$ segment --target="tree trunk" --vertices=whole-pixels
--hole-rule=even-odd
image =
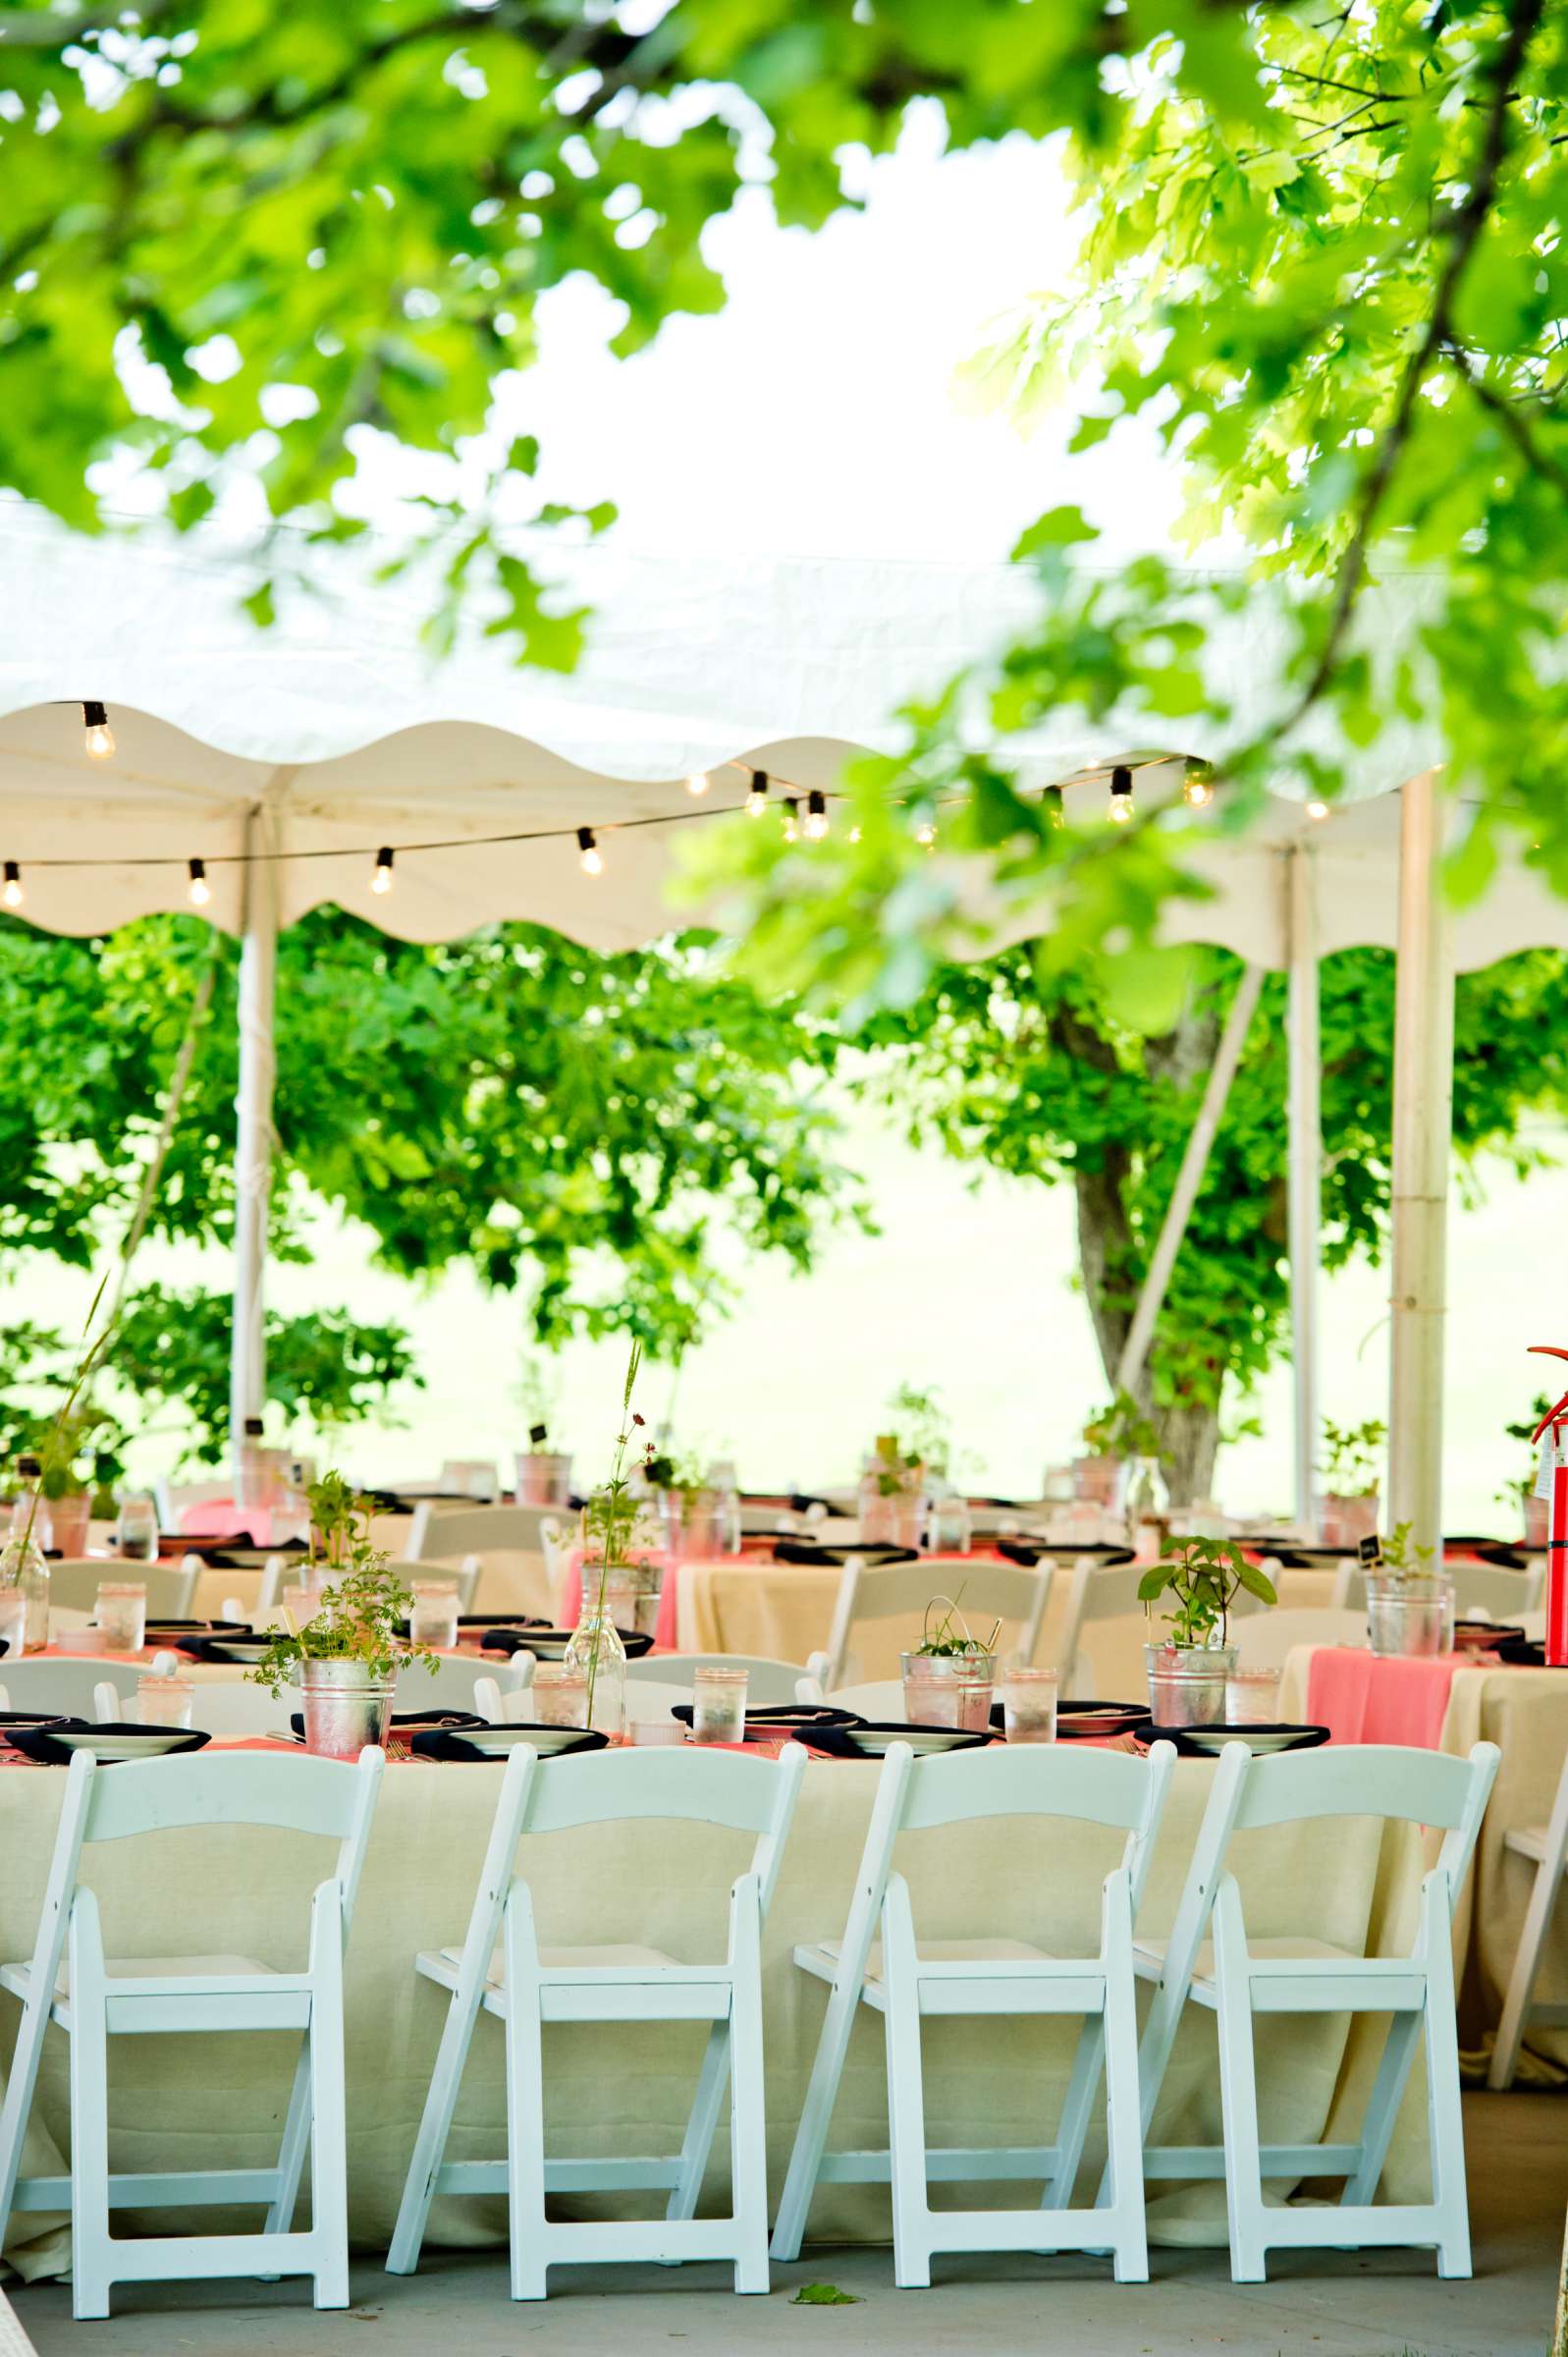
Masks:
[[[1095,1166],[1080,1165],[1075,1172],[1080,1273],[1108,1383],[1113,1389],[1153,1238],[1133,1234],[1127,1200],[1136,1169],[1130,1149],[1116,1141],[1107,1141]],[[1171,1503],[1180,1506],[1212,1495],[1219,1429],[1219,1405],[1192,1401],[1160,1407],[1153,1400],[1151,1372],[1146,1364],[1133,1395],[1157,1430]],[[1217,1045],[1221,1020],[1207,996],[1170,1033],[1145,1043],[1150,1077],[1183,1088],[1211,1068]],[[1056,1010],[1050,1025],[1054,1045],[1103,1072],[1116,1069],[1116,1050],[1100,1033],[1065,1010]]]

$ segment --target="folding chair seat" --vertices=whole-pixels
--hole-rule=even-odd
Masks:
[[[798,2257],[813,2190],[819,2181],[889,2181],[892,2199],[895,2275],[900,2287],[929,2285],[932,2254],[942,2250],[1112,2250],[1117,2280],[1148,2279],[1138,2110],[1132,1932],[1174,1765],[1171,1746],[1156,1743],[1148,1756],[1050,1747],[994,1748],[916,1760],[907,1744],[893,1743],[887,1753],[843,1936],[796,1947],[796,1966],[831,1986],[828,2007],[775,2228],[772,2254],[781,2261]],[[945,1825],[1014,1816],[1074,1817],[1126,1833],[1121,1863],[1103,1883],[1101,1945],[1092,1957],[1066,1956],[1018,1938],[918,1941],[907,1883],[892,1862],[898,1835]],[[927,2149],[920,2020],[933,2014],[983,2016],[1076,2014],[1084,2018],[1056,2138],[1053,2146]],[[829,2153],[827,2139],[856,2010],[863,2002],[884,2016],[890,2127],[887,2148]],[[1036,2207],[934,2212],[928,2199],[931,2182],[1040,2179],[1045,2191]],[[1112,2188],[1105,2208],[1073,2208],[1070,2202],[1103,2068]]]
[[[107,2318],[114,2282],[295,2275],[312,2276],[316,2307],[346,2307],[349,2301],[343,1997],[343,1956],[383,1765],[381,1751],[367,1748],[355,1764],[257,1754],[190,1755],[100,1768],[83,1752],[72,1761],[33,1957],[0,1966],[0,1985],[23,2004],[0,2121],[0,2232],[12,2210],[71,2210],[73,2236],[73,2308],[77,2319]],[[77,1881],[83,1846],[172,1828],[202,1825],[281,1827],[337,1841],[336,1871],[313,1893],[307,1962],[283,1972],[243,1955],[219,1952],[114,1960],[105,1957],[97,1896]],[[112,2036],[283,2030],[304,2033],[276,2166],[112,2174],[109,2166],[108,2042]],[[67,2177],[21,2177],[23,2143],[47,2028],[52,2024],[70,2038],[71,2174]],[[113,2209],[266,2204],[262,2232],[117,2239],[109,2229]],[[307,2140],[311,2155],[311,2225],[296,2231],[292,2224]]]
[[[1242,1740],[1223,1747],[1169,1940],[1136,1944],[1138,1974],[1157,1984],[1139,2053],[1146,2139],[1184,2006],[1190,2001],[1217,2015],[1223,2139],[1221,2146],[1145,2147],[1145,2178],[1224,2177],[1233,2279],[1264,2280],[1269,2248],[1434,2245],[1441,2276],[1468,2275],[1471,2266],[1451,1951],[1453,1905],[1470,1862],[1499,1758],[1496,1746],[1479,1742],[1466,1759],[1400,1747],[1344,1745],[1255,1760]],[[1415,1945],[1403,1955],[1368,1956],[1308,1936],[1249,1939],[1240,1889],[1225,1863],[1233,1834],[1319,1818],[1381,1818],[1443,1831],[1439,1860],[1424,1878]],[[1255,2014],[1387,2012],[1390,2023],[1360,2137],[1351,2143],[1278,2145],[1260,2141]],[[1424,2036],[1433,2199],[1425,2204],[1377,2204],[1375,2199],[1408,2077]],[[1268,2179],[1343,2178],[1340,2204],[1293,2207],[1265,2199]]]
[[[513,2298],[543,2298],[551,2265],[606,2261],[729,2259],[740,2292],[769,2290],[760,1940],[792,1818],[806,1755],[789,1744],[775,1762],[734,1752],[618,1751],[540,1762],[530,1745],[512,1752],[464,1942],[415,1958],[417,1972],[451,1993],[447,2018],[387,2264],[399,2275],[415,2269],[432,2200],[438,2194],[508,2193]],[[520,1838],[621,1820],[661,1819],[720,1825],[757,1836],[750,1868],[732,1884],[728,1952],[721,1962],[687,1964],[644,1944],[539,1946],[528,1886],[515,1869]],[[545,2158],[543,2028],[552,2022],[706,2020],[711,2026],[680,2153],[629,2159]],[[505,2026],[507,2158],[447,2164],[444,2155],[474,2025],[482,2009]],[[546,2217],[546,2192],[667,2189],[665,2218],[560,2221]],[[694,2214],[728,2081],[730,2087],[731,2216],[698,2220]]]
[[[1527,2025],[1533,2020],[1544,2026],[1568,2027],[1568,2003],[1537,2001],[1533,1995],[1541,1959],[1568,1869],[1568,1763],[1565,1759],[1548,1824],[1542,1826],[1509,1829],[1504,1836],[1505,1849],[1534,1863],[1537,1868],[1488,2070],[1488,2086],[1499,2091],[1512,2085]]]

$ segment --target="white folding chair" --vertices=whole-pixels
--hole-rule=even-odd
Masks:
[[[547,1577],[552,1597],[558,1594],[568,1549],[568,1542],[565,1524],[554,1514],[546,1513],[541,1516],[538,1526],[538,1547],[544,1558]],[[552,1614],[556,1608],[552,1602]]]
[[[1515,1623],[1541,1604],[1544,1562],[1540,1559],[1521,1571],[1501,1565],[1461,1561],[1447,1563],[1454,1576],[1456,1610],[1460,1617],[1478,1617],[1501,1623]],[[1365,1567],[1356,1560],[1345,1560],[1336,1568],[1333,1601],[1336,1608],[1364,1613],[1366,1600]]]
[[[1366,1646],[1366,1614],[1337,1610],[1326,1605],[1266,1611],[1234,1620],[1228,1631],[1229,1642],[1235,1646],[1240,1669],[1282,1669],[1289,1651],[1299,1645]]]
[[[535,1706],[531,1694],[532,1674],[537,1663],[532,1653],[520,1652],[512,1656],[508,1665],[512,1682],[504,1687],[496,1673],[482,1673],[474,1678],[472,1707],[476,1714],[491,1724],[528,1721]]]
[[[1098,1621],[1123,1619],[1147,1614],[1137,1590],[1147,1566],[1135,1564],[1104,1566],[1094,1555],[1076,1557],[1057,1647],[1057,1660],[1064,1693],[1069,1689],[1085,1633]],[[1269,1610],[1243,1590],[1232,1600],[1228,1614],[1232,1634],[1235,1621]],[[1158,1638],[1161,1624],[1156,1620],[1150,1627],[1151,1642]],[[1263,1566],[1275,1576],[1278,1566],[1267,1558]]]
[[[452,1508],[435,1500],[424,1500],[415,1509],[408,1541],[408,1557],[415,1562],[454,1562],[468,1554],[500,1551],[541,1553],[540,1526],[551,1514],[550,1508],[524,1506],[476,1506]]]
[[[824,1687],[842,1685],[848,1673],[851,1630],[857,1622],[920,1614],[932,1598],[935,1572],[927,1561],[871,1565],[859,1555],[850,1555],[842,1565],[827,1646],[828,1668]],[[1051,1590],[1054,1569],[1049,1558],[1032,1567],[978,1559],[963,1567],[962,1611],[972,1626],[1000,1618],[1018,1629],[1011,1650],[1025,1663],[1033,1660]]]
[[[691,1687],[697,1668],[710,1667],[743,1670],[748,1673],[747,1708],[770,1708],[795,1703],[797,1684],[806,1672],[804,1667],[767,1658],[716,1653],[668,1654],[652,1653],[627,1661],[628,1708],[631,1688],[640,1682],[671,1683]]]
[[[549,2266],[573,2262],[732,2260],[737,2292],[769,2290],[760,1938],[793,1813],[806,1755],[792,1743],[774,1762],[734,1752],[617,1751],[541,1763],[529,1745],[511,1756],[463,1946],[418,1955],[417,1971],[453,1994],[387,2265],[403,2275],[416,2268],[431,2201],[439,2193],[509,2193],[512,2297],[543,2298]],[[687,1964],[641,1945],[539,1948],[528,1883],[517,1873],[515,1854],[520,1837],[643,1817],[717,1824],[757,1836],[751,1866],[732,1886],[728,1953],[723,1963]],[[545,2159],[543,2114],[543,2027],[552,2021],[707,2021],[712,2025],[681,2151],[672,2158]],[[502,2162],[444,2164],[443,2157],[474,2024],[481,2007],[505,2023],[509,2148]],[[546,2192],[670,2188],[664,2220],[556,2221],[545,2217]],[[697,2220],[694,2214],[728,2078],[730,2082],[731,2217]]]
[[[1543,2026],[1568,2027],[1568,2002],[1536,2002],[1532,1996],[1568,1865],[1568,1763],[1565,1759],[1548,1824],[1541,1826],[1511,1828],[1504,1833],[1504,1848],[1535,1863],[1535,1877],[1488,2069],[1488,2087],[1503,2091],[1512,2085],[1526,2024],[1534,2020]]]
[[[1169,1940],[1136,1944],[1139,1974],[1157,1982],[1139,2056],[1145,2134],[1153,2117],[1183,2007],[1188,1999],[1217,2013],[1223,2146],[1146,2147],[1146,2178],[1225,2177],[1233,2280],[1263,2281],[1269,2248],[1434,2245],[1442,2277],[1469,2275],[1471,2265],[1451,1949],[1453,1906],[1468,1868],[1500,1755],[1495,1744],[1478,1743],[1465,1760],[1423,1749],[1378,1746],[1329,1747],[1255,1760],[1241,1741],[1224,1745]],[[1423,1880],[1418,1930],[1409,1954],[1367,1957],[1309,1937],[1248,1941],[1239,1887],[1224,1865],[1232,1834],[1318,1818],[1388,1818],[1444,1832],[1437,1863]],[[1358,2143],[1268,2146],[1260,2141],[1253,2018],[1256,2013],[1350,2013],[1384,2012],[1392,2017]],[[1377,2205],[1375,2199],[1417,2044],[1424,2032],[1433,2197],[1431,2204]],[[1291,2207],[1265,2203],[1266,2179],[1345,2178],[1340,2205]]]
[[[124,1721],[141,1673],[135,1666],[87,1657],[80,1660],[28,1657],[14,1661],[8,1657],[1,1663],[0,1708],[23,1712],[41,1712],[85,1719],[97,1716],[98,1688],[106,1684],[117,1694],[121,1706],[113,1715]]]
[[[830,1984],[831,1995],[775,2226],[771,2252],[779,2261],[797,2258],[817,2181],[892,2181],[895,2279],[902,2288],[929,2285],[931,2256],[940,2250],[1112,2250],[1117,2281],[1148,2279],[1139,2116],[1132,1932],[1174,1765],[1172,1746],[1157,1742],[1147,1757],[1047,1746],[989,1749],[915,1760],[907,1744],[893,1743],[887,1754],[842,1939],[796,1947],[795,1964]],[[1090,1958],[1061,1958],[1022,1941],[976,1938],[918,1946],[907,1883],[892,1866],[898,1834],[984,1817],[1069,1816],[1126,1832],[1121,1864],[1104,1881],[1101,1950]],[[1051,2147],[927,2150],[919,2023],[923,2014],[1004,2016],[1059,2013],[1085,2016],[1055,2141]],[[827,2137],[857,2006],[862,2001],[885,2014],[890,2139],[886,2149],[827,2153]],[[1043,2201],[1031,2208],[933,2212],[927,2198],[932,2180],[1044,2179]],[[1106,2076],[1111,2198],[1102,2209],[1069,2206],[1102,2069]]]
[[[381,1751],[367,1748],[355,1766],[308,1758],[199,1754],[102,1768],[79,1752],[70,1768],[32,1960],[0,1965],[0,1986],[22,2001],[23,2011],[0,2118],[0,2233],[12,2210],[72,2211],[74,2316],[107,2318],[114,2282],[303,2274],[313,2277],[316,2307],[347,2307],[349,2299],[342,1960],[383,1765]],[[313,1893],[308,1961],[302,1970],[279,1972],[246,1957],[226,1954],[105,1961],[97,1897],[77,1880],[83,1845],[199,1824],[270,1826],[326,1836],[339,1844],[335,1871]],[[305,2032],[277,2164],[273,2168],[110,2173],[106,2043],[112,2035],[291,2030]],[[22,2178],[19,2165],[46,2030],[51,2022],[70,2037],[71,2176]],[[109,2230],[115,2207],[268,2204],[260,2233],[116,2239]],[[292,2224],[307,2139],[311,2156],[311,2225],[297,2232]]]
[[[105,1582],[130,1581],[144,1583],[147,1593],[147,1615],[150,1619],[182,1619],[189,1617],[196,1580],[202,1567],[198,1559],[189,1555],[178,1563],[134,1562],[107,1558],[65,1560],[49,1563],[51,1609],[90,1612],[94,1606],[99,1585]]]

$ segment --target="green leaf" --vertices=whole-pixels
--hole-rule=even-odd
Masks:
[[[829,2305],[859,2304],[860,2296],[844,2292],[837,2286],[827,2283],[813,2282],[800,2287],[793,2296],[791,2305]]]

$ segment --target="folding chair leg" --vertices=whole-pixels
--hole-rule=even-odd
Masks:
[[[770,2290],[763,2036],[760,1978],[760,1896],[748,1877],[737,1891],[732,1940],[730,2119],[732,2208],[736,2240],[734,2282],[736,2293],[766,2293]]]
[[[666,2215],[668,2220],[688,2220],[693,2217],[714,2140],[730,2066],[730,2028],[727,2022],[717,2022],[710,2031],[679,2158],[680,2175],[669,2198]]]
[[[1426,2046],[1433,2198],[1438,2225],[1437,2268],[1440,2277],[1469,2277],[1472,2262],[1452,1964],[1450,1912],[1441,1876],[1430,1876],[1425,1895],[1427,1967]]]
[[[33,1988],[25,2001],[0,2112],[0,2237],[11,2214],[49,2015],[49,1993]]]
[[[323,2310],[348,2308],[350,2297],[348,2247],[346,2094],[343,1989],[343,1930],[336,1885],[316,1900],[312,1934],[312,1994],[308,2043],[310,2076],[311,2225],[315,2308]]]
[[[778,2262],[798,2259],[812,2196],[821,2166],[859,2000],[856,1977],[841,1958],[832,1988],[774,2226],[770,2255]]]
[[[1375,2200],[1413,2060],[1422,2023],[1421,2012],[1411,2011],[1392,2016],[1366,2114],[1359,2165],[1345,2185],[1341,2203],[1346,2207],[1370,2206]]]
[[[1534,1887],[1524,1922],[1488,2070],[1487,2087],[1498,2092],[1512,2085],[1541,1955],[1562,1883],[1562,1859],[1549,1851],[1538,1867]]]
[[[1142,2156],[1143,2145],[1137,2059],[1138,2035],[1132,1946],[1131,1893],[1124,1872],[1108,1877],[1105,1894],[1103,1946],[1106,1960],[1104,2036],[1114,2273],[1117,2282],[1149,2280]]]
[[[929,2287],[931,2250],[917,1961],[907,1886],[899,1875],[890,1878],[883,1913],[883,1973],[886,2001],[886,2043],[895,2282],[903,2288]]]
[[[70,2056],[73,2269],[73,2315],[79,2322],[109,2317],[111,2271],[108,2151],[107,2044],[103,1958],[97,1903],[91,1891],[79,1889],[73,1903],[69,1939],[72,2013]]]
[[[455,2112],[474,2026],[479,2013],[485,1983],[481,1974],[466,1988],[460,1984],[452,1996],[386,2264],[387,2272],[408,2275],[416,2269],[435,2189]]]
[[[1058,2126],[1055,2168],[1044,2187],[1041,2207],[1051,2209],[1069,2207],[1105,2057],[1106,2024],[1103,2014],[1086,2018],[1079,2038]]]
[[[547,2295],[542,2024],[531,1913],[523,1886],[515,1886],[508,1900],[503,1918],[506,1999],[506,2066],[511,2295],[514,2300],[542,2299]]]
[[[287,2233],[292,2229],[311,2122],[312,2064],[309,2035],[301,2042],[279,2155],[279,2189],[266,2218],[264,2229],[267,2233]],[[256,2278],[260,2280],[279,2280],[275,2274]]]
[[[1267,2273],[1253,2023],[1244,1931],[1237,1886],[1227,1876],[1217,1894],[1213,1920],[1215,1947],[1225,2174],[1232,2278],[1237,2281],[1263,2281]]]

